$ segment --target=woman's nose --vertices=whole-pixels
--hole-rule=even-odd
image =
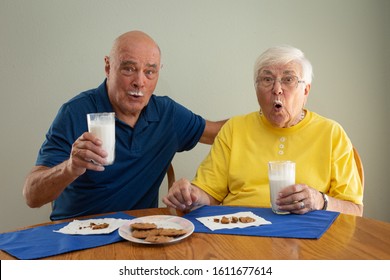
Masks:
[[[282,88],[282,84],[279,80],[275,80],[274,83],[272,91],[274,94],[279,95],[277,94],[282,94],[283,92]]]

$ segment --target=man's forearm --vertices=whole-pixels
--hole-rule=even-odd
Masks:
[[[43,166],[38,166],[34,167],[32,171],[28,175],[25,181],[23,189],[23,194],[25,198],[26,202],[29,207],[35,208],[40,207],[56,199],[66,187],[79,176],[72,174],[67,166],[67,161],[66,161],[56,166],[51,168]]]
[[[206,126],[201,138],[200,138],[199,142],[205,144],[213,144],[215,138],[221,128],[225,123],[228,120],[223,120],[214,122],[206,120]]]

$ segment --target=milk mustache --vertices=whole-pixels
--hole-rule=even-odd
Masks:
[[[271,206],[274,213],[281,214],[287,214],[291,213],[287,211],[282,211],[278,210],[278,207],[275,202],[281,189],[288,186],[295,184],[295,163],[290,161],[274,161],[269,163],[269,180],[270,194]]]
[[[88,114],[88,131],[94,135],[102,141],[102,147],[108,154],[105,165],[110,165],[114,163],[115,157],[115,117],[114,113],[98,113],[94,114]]]

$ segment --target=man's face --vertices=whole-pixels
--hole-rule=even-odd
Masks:
[[[136,40],[133,38],[128,40],[124,39],[118,43],[115,51],[111,53],[110,57],[105,57],[105,65],[107,80],[107,88],[110,100],[114,108],[116,114],[118,118],[124,121],[129,118],[135,118],[137,119],[142,110],[148,103],[156,87],[159,75],[160,65],[160,52],[157,46],[152,42],[143,38]]]

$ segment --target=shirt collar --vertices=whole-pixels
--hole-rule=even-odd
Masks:
[[[98,97],[96,100],[96,105],[99,112],[112,112],[114,111],[109,99],[106,84],[106,78],[103,83],[97,88],[97,93]]]
[[[142,115],[145,119],[146,120],[150,122],[159,121],[159,111],[156,102],[156,96],[154,95],[152,95],[147,106],[145,107],[141,113],[141,117]]]

